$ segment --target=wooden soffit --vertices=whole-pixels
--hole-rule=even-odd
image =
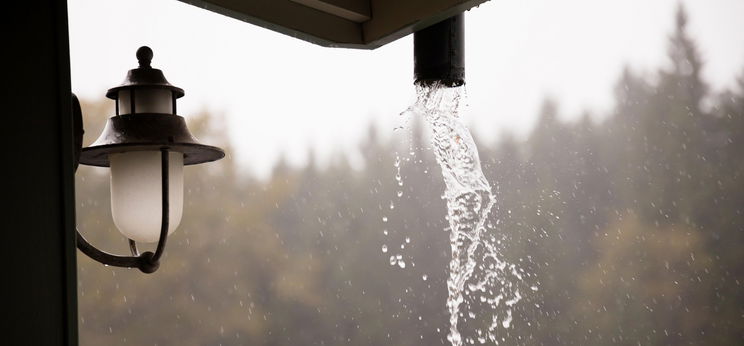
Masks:
[[[376,48],[476,6],[488,0],[179,0],[186,3],[313,43],[324,46],[333,47],[368,49]]]

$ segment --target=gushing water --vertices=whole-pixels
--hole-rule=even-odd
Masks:
[[[451,88],[438,84],[427,86],[417,86],[417,102],[407,110],[417,116],[422,116],[429,125],[433,151],[441,168],[445,184],[444,198],[447,204],[447,215],[450,231],[451,258],[449,266],[447,309],[449,313],[450,330],[447,338],[453,346],[497,341],[499,327],[510,328],[512,321],[512,309],[521,299],[518,282],[522,280],[520,269],[504,260],[498,250],[497,236],[492,228],[487,226],[486,220],[495,203],[495,198],[481,168],[478,152],[471,134],[460,119],[460,105],[464,92],[462,87]]]

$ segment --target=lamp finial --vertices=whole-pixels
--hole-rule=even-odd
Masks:
[[[153,53],[152,49],[146,46],[142,46],[137,50],[136,55],[137,58],[139,63],[139,67],[142,68],[149,68],[152,59],[154,54]]]

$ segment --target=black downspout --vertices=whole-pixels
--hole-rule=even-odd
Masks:
[[[415,84],[422,85],[430,85],[438,82],[448,87],[460,86],[464,84],[465,71],[464,64],[464,15],[462,13],[414,33],[414,72]]]

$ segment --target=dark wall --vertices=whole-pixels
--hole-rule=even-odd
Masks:
[[[5,5],[2,13],[5,30],[2,53],[3,87],[3,111],[1,128],[3,144],[2,184],[2,235],[5,239],[3,250],[3,317],[3,345],[77,345],[76,272],[74,226],[74,175],[72,161],[69,48],[66,1],[47,0],[43,1],[17,1]]]

